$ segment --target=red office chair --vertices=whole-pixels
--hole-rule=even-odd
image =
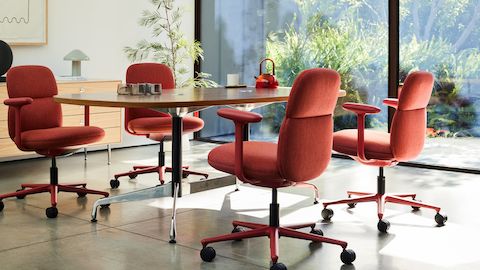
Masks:
[[[51,198],[51,207],[46,209],[46,216],[53,219],[58,215],[57,204],[57,191],[76,192],[81,198],[87,194],[96,194],[108,197],[110,193],[86,189],[86,183],[58,184],[58,170],[56,166],[56,157],[71,153],[85,145],[98,141],[104,137],[104,131],[97,127],[88,126],[78,127],[62,127],[62,107],[52,99],[58,93],[55,79],[52,73],[47,67],[37,66],[19,66],[9,70],[7,78],[7,87],[9,98],[3,102],[9,106],[8,117],[8,128],[10,137],[21,151],[32,151],[51,158],[52,162],[50,170],[50,184],[22,184],[20,189],[15,192],[0,195],[0,212],[4,207],[3,199],[11,197],[22,199],[27,195],[46,192],[50,192]]]
[[[129,176],[130,179],[135,179],[137,175],[149,173],[158,173],[160,183],[163,184],[165,179],[165,172],[172,172],[171,167],[165,167],[165,156],[163,142],[171,135],[172,125],[171,114],[160,112],[151,109],[135,108],[125,108],[125,130],[132,135],[145,136],[150,139],[159,142],[160,148],[158,156],[158,166],[134,166],[132,171],[127,172],[114,175],[114,179],[110,180],[110,186],[114,189],[119,187],[120,183],[118,178],[124,176]],[[148,83],[161,84],[164,91],[175,88],[175,83],[172,71],[169,67],[163,64],[155,63],[140,63],[131,65],[127,70],[126,79],[126,83]],[[201,130],[204,125],[203,120],[197,117],[183,117],[183,133],[192,133]],[[201,175],[208,179],[208,174],[194,171],[188,170],[188,166],[183,166],[182,177],[185,178],[190,174],[195,175]]]
[[[200,254],[204,261],[212,261],[216,255],[215,249],[206,245],[217,242],[265,236],[270,237],[270,250],[273,270],[287,269],[284,264],[278,262],[278,238],[281,236],[340,245],[343,249],[341,260],[348,265],[355,260],[355,252],[346,249],[348,243],[324,237],[322,230],[315,230],[315,223],[283,227],[279,226],[279,205],[277,201],[277,189],[294,185],[298,182],[305,182],[320,176],[327,166],[331,156],[333,125],[332,117],[338,94],[340,83],[340,75],[333,70],[316,68],[302,72],[295,81],[289,99],[286,110],[286,115],[280,130],[278,144],[266,142],[242,141],[243,128],[246,124],[261,121],[262,116],[256,113],[239,111],[231,109],[221,109],[217,111],[220,116],[232,120],[235,124],[235,142],[222,145],[214,149],[209,153],[208,160],[210,165],[221,171],[236,175],[243,182],[258,186],[272,188],[272,202],[270,206],[270,225],[265,225],[247,222],[233,221],[234,229],[231,234],[201,240],[203,248]],[[311,227],[310,233],[301,232],[296,229]],[[244,230],[239,227],[247,228],[251,230]]]
[[[440,213],[440,207],[430,205],[415,200],[416,194],[411,193],[403,194],[385,194],[385,186],[384,167],[395,166],[398,162],[411,160],[417,156],[423,148],[426,131],[426,109],[431,95],[434,79],[432,74],[420,71],[411,73],[406,79],[398,99],[386,98],[383,103],[396,109],[393,119],[390,133],[364,129],[364,122],[366,114],[374,114],[380,112],[379,108],[369,105],[350,103],[344,103],[343,108],[357,114],[358,129],[348,129],[334,133],[334,140],[333,149],[338,152],[346,154],[362,164],[379,167],[377,193],[347,191],[349,199],[323,203],[322,217],[326,220],[330,220],[334,212],[327,206],[335,204],[347,204],[352,208],[359,202],[376,202],[378,207],[378,215],[379,221],[377,226],[379,231],[387,232],[391,224],[383,218],[384,208],[385,203],[393,203],[411,206],[415,211],[422,207],[433,209],[437,212],[435,220],[440,227],[447,221],[447,216]],[[351,196],[360,196],[355,198]]]

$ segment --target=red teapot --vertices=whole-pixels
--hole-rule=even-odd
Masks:
[[[260,62],[259,67],[259,76],[254,78],[256,78],[256,88],[277,88],[279,84],[276,78],[275,77],[275,64],[273,60],[269,58],[265,58]],[[262,73],[262,64],[267,61],[271,61],[273,68],[273,74],[267,73]]]

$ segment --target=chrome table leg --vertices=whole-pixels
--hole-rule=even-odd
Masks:
[[[178,183],[174,183],[174,194],[172,211],[172,215],[170,229],[170,235],[169,233],[170,239],[169,243],[176,243],[176,202],[177,202],[179,187],[178,189],[179,185]]]
[[[99,206],[107,206],[113,203],[117,203],[133,201],[137,201],[171,196],[172,192],[172,185],[169,183],[164,185],[160,185],[153,187],[135,191],[110,197],[104,198],[98,200],[94,203],[91,216],[92,216],[92,222],[96,222],[97,211]]]
[[[111,149],[111,145],[109,144],[107,144],[107,164],[110,165],[111,165],[111,156],[112,154]]]

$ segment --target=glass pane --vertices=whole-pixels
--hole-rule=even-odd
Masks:
[[[402,76],[413,70],[426,70],[431,72],[437,77],[428,110],[428,129],[425,149],[417,160],[419,162],[443,166],[479,168],[479,159],[472,158],[478,152],[476,144],[480,142],[476,139],[480,134],[479,124],[480,92],[480,53],[479,49],[480,31],[480,2],[475,0],[466,0],[458,1],[448,0],[442,1],[428,0],[401,0],[401,20],[400,63]]]
[[[341,74],[342,82],[341,88],[347,91],[347,96],[339,101],[339,105],[346,101],[366,103],[383,107],[382,112],[367,119],[367,127],[387,130],[387,111],[381,102],[387,95],[387,39],[388,27],[387,23],[388,5],[387,0],[350,1],[279,0],[213,1],[202,1],[202,43],[205,50],[205,61],[202,65],[202,71],[211,73],[220,84],[224,84],[227,73],[240,73],[242,82],[253,86],[255,77],[259,72],[258,64],[263,57],[273,58],[276,65],[276,75],[282,86],[291,86],[296,76],[303,70],[315,67],[323,67],[335,69]],[[261,123],[252,126],[252,139],[276,140],[285,111],[285,104],[274,104],[255,110],[265,117]],[[206,123],[206,128],[202,131],[201,136],[217,139],[231,139],[233,131],[231,123],[217,117],[214,108],[201,113]],[[335,115],[335,129],[356,128],[356,117],[344,111],[338,106]]]

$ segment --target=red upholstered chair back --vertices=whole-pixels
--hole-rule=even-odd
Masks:
[[[338,98],[338,94],[340,87],[340,76],[336,71],[328,69],[317,68],[304,71],[297,77],[293,85],[289,98],[286,110],[286,115],[281,127],[278,142],[278,156],[277,165],[282,176],[286,179],[299,182],[303,181],[307,181],[319,176],[326,168],[330,160],[333,140],[333,113]]]
[[[406,161],[415,158],[423,149],[426,132],[426,121],[427,119],[426,110],[433,88],[434,78],[431,73],[420,71],[409,74],[405,81],[399,96],[398,106],[393,118],[391,129],[390,141],[393,154],[397,161]]]
[[[53,96],[58,94],[56,81],[52,73],[49,68],[41,66],[19,66],[9,69],[7,76],[7,85],[8,97],[13,98],[29,97],[34,100],[31,104],[23,106],[21,110],[21,131],[59,127],[62,125],[62,114],[61,105],[53,100]],[[8,126],[10,138],[14,139],[15,133],[15,118],[13,109],[9,107],[8,116]]]
[[[127,70],[126,75],[126,83],[149,83],[162,84],[162,89],[171,89],[175,88],[175,83],[174,76],[171,70],[167,65],[156,63],[140,63],[131,65]],[[125,128],[127,129],[128,126],[127,123],[132,120],[137,118],[148,117],[162,117],[169,116],[168,114],[155,111],[156,110],[137,108],[125,108]],[[130,132],[129,130],[126,131]]]

